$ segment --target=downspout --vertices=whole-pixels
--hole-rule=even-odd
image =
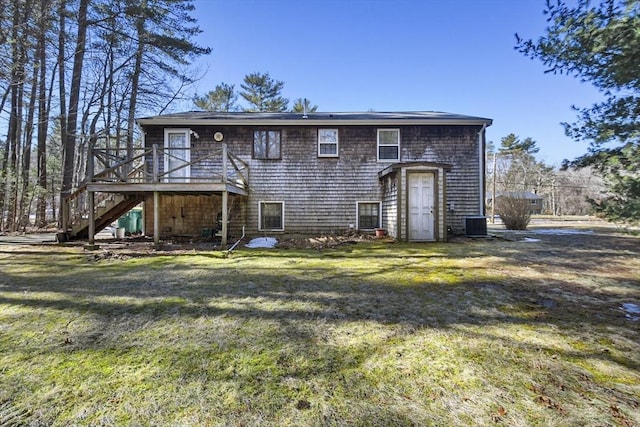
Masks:
[[[479,214],[483,217],[485,214],[485,191],[486,193],[485,184],[485,132],[487,125],[485,122],[478,134],[478,148],[479,170]]]

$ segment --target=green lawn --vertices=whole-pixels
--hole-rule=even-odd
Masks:
[[[622,303],[640,304],[640,237],[603,227],[588,235],[541,236],[539,242],[515,240],[470,240],[444,244],[412,244],[365,242],[321,250],[238,250],[226,259],[217,252],[163,252],[145,256],[124,250],[98,257],[77,247],[44,246],[38,247],[0,245],[0,425],[98,425],[365,426],[454,425],[625,426],[640,425],[640,322],[626,318]]]

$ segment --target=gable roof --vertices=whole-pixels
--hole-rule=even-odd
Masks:
[[[491,119],[450,113],[429,111],[397,112],[310,112],[306,114],[287,112],[223,112],[191,111],[185,112],[138,118],[137,122],[140,126],[159,125],[177,125],[184,126],[207,125],[269,125],[284,126],[307,125],[392,125],[480,125],[489,126],[493,123]]]

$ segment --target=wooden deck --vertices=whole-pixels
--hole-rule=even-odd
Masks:
[[[197,194],[220,194],[224,192],[245,196],[249,195],[247,189],[243,186],[235,183],[213,182],[202,182],[170,183],[161,182],[151,183],[125,182],[92,182],[86,184],[87,191],[94,192],[119,193],[127,194],[138,193],[140,194],[157,192],[166,193]]]
[[[222,246],[226,245],[227,206],[229,194],[243,196],[248,196],[249,172],[248,165],[241,159],[228,151],[226,143],[205,152],[183,148],[179,150],[164,148],[154,144],[123,156],[119,149],[91,148],[87,166],[87,178],[78,189],[66,198],[62,213],[63,232],[71,238],[82,235],[88,235],[89,244],[93,245],[95,233],[105,226],[105,218],[110,219],[110,210],[115,215],[121,215],[117,208],[124,206],[124,202],[141,199],[146,195],[153,194],[154,200],[154,241],[159,245],[158,212],[159,194],[207,195],[218,194],[222,196],[223,236]],[[181,161],[186,151],[189,151],[190,161]],[[126,199],[118,202],[117,197]],[[167,169],[168,164],[174,165]]]

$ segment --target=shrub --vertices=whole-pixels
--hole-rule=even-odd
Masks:
[[[513,230],[525,230],[529,223],[531,216],[529,200],[523,198],[502,196],[497,199],[496,208],[496,212],[501,218],[506,229]]]

